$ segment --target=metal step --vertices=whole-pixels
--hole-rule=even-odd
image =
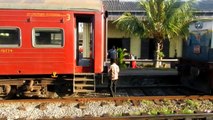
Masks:
[[[93,73],[75,73],[75,75],[96,75]]]
[[[75,78],[75,81],[94,81],[94,79],[82,78]]]
[[[92,84],[75,84],[76,87],[94,87],[94,85]]]
[[[95,92],[95,74],[93,73],[76,73],[75,75],[74,73],[73,86],[73,92],[75,93],[79,93],[84,92],[82,93],[89,92]]]
[[[75,90],[76,93],[85,93],[90,92],[94,92],[94,90],[82,89],[78,90]]]

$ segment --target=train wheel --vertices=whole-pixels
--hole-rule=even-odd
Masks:
[[[9,85],[4,85],[3,87],[3,91],[7,96],[9,94],[11,90],[11,86]]]
[[[62,85],[55,85],[55,89],[56,93],[59,97],[61,97],[65,96],[66,92],[65,94],[65,87]]]
[[[57,93],[55,92],[48,92],[47,98],[52,99],[58,98],[59,97]]]
[[[55,89],[56,93],[59,97],[66,97],[66,96],[71,94],[71,93],[70,89],[73,87],[69,84],[58,84],[60,85],[55,85]]]
[[[2,91],[1,91],[3,95],[2,99],[9,99],[13,98],[16,94],[16,89],[10,85],[2,85],[1,88]]]

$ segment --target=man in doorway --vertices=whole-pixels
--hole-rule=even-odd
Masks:
[[[111,48],[108,52],[108,54],[112,65],[112,61],[115,61],[116,64],[117,58],[117,51],[114,45],[112,48],[112,50]]]
[[[118,77],[118,75],[120,71],[119,67],[116,63],[115,60],[112,60],[111,63],[112,63],[109,68],[108,71],[109,74],[110,72],[110,77],[109,84],[110,88],[111,96],[115,96],[116,92],[116,88]]]

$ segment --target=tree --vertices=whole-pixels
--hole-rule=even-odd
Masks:
[[[180,36],[184,38],[189,34],[188,28],[189,24],[195,20],[195,18],[193,12],[193,8],[192,6],[195,1],[196,0],[179,1],[181,0],[142,0],[139,2],[146,14],[143,18],[144,19],[140,19],[130,13],[125,13],[116,20],[114,21],[116,24],[117,28],[130,34],[133,34],[140,37],[141,38],[154,38],[156,41],[156,46],[155,44],[156,49],[155,58],[155,67],[157,68],[159,67],[160,59],[160,55],[158,54],[162,53],[163,45],[163,40],[167,39],[171,39],[176,36]]]

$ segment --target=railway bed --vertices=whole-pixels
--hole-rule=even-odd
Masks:
[[[187,95],[185,96],[194,95],[208,95],[208,93],[207,93],[193,89],[180,85],[164,85],[158,85],[152,84],[154,85],[148,85],[140,87],[118,87],[117,90],[116,95],[115,93],[114,97],[136,97],[153,96],[174,96]],[[110,97],[110,93],[109,88],[104,87],[101,87],[97,88],[95,93],[77,93],[70,96],[72,97]]]
[[[99,118],[101,117],[95,118],[94,117],[88,118],[89,117],[83,118],[75,118],[75,120],[83,120],[81,119],[90,120],[104,120],[108,119],[113,120],[211,120],[213,119],[213,115],[211,114],[205,113],[201,113],[203,114],[196,114],[190,115],[186,114],[170,115],[158,115],[156,119],[156,116],[145,115],[139,116],[132,116],[116,117],[103,117]]]
[[[184,86],[178,85],[147,85],[149,86],[135,87],[121,87],[117,88],[117,92],[116,93],[113,97],[138,97],[155,96],[181,96],[200,95],[210,95],[206,93],[194,90],[195,89],[188,88]],[[110,94],[109,88],[105,87],[98,87],[100,88],[96,88],[96,92],[78,93],[64,94],[60,96],[56,95],[54,99],[67,98],[101,98],[112,97]],[[11,99],[28,99],[28,97],[21,97],[17,96]],[[36,100],[37,98],[40,99],[38,97],[34,97]],[[63,93],[59,93],[57,94],[61,94]]]
[[[202,92],[192,88],[188,88],[182,84],[181,83],[176,70],[174,69],[159,70],[147,69],[127,69],[125,70],[121,70],[117,84],[117,92],[115,96],[127,96],[125,97],[132,96],[166,96],[189,95],[208,95],[209,93]],[[67,80],[61,81],[65,83],[66,87],[63,87],[59,85],[54,87],[53,85],[48,87],[47,89],[41,85],[45,86],[47,82],[52,83],[51,78],[42,79],[43,81],[42,83],[38,84],[34,81],[35,85],[31,86],[31,79],[30,84],[26,83],[26,86],[20,87],[13,92],[11,89],[11,97],[9,93],[8,96],[10,97],[3,97],[1,98],[11,99],[12,95],[14,95],[16,99],[20,99],[28,97],[51,98],[77,97],[109,97],[109,87],[108,89],[109,82],[108,75],[104,73],[104,76],[96,76],[96,80],[94,88],[96,92],[91,92],[79,93],[71,90],[73,89],[72,85],[73,81]],[[37,96],[33,94],[35,90],[35,93],[42,93],[41,96]],[[100,79],[101,77],[105,79]],[[23,93],[22,91],[21,87],[22,89],[23,87]],[[51,90],[55,88],[57,89],[53,90]],[[42,96],[43,94],[47,96]],[[45,91],[45,90],[49,90],[50,91]],[[28,88],[32,88],[32,90],[30,89]]]
[[[177,75],[175,70],[136,70],[132,69],[134,70],[127,70],[121,71],[121,73],[119,79],[117,83],[117,93],[114,95],[117,97],[129,97],[136,96],[134,97],[147,96],[168,96],[189,95],[208,95],[208,93],[207,93],[183,86],[180,82],[179,78]],[[109,87],[108,89],[109,80],[107,75],[105,75],[103,81],[96,81],[96,91],[94,92],[78,93],[74,93],[71,91],[66,93],[66,94],[61,91],[62,93],[59,92],[54,95],[53,94],[54,98],[58,98],[77,97],[108,97],[110,96]],[[23,97],[19,96],[14,99],[23,99],[21,98]]]
[[[164,76],[154,78],[150,76],[146,77],[142,76],[134,75],[127,78],[129,79],[127,80],[122,79],[121,83],[133,83],[129,87],[124,84],[120,84],[120,86],[118,86],[117,93],[114,97],[109,97],[109,93],[106,80],[99,86],[97,88],[95,93],[80,94],[73,94],[66,96],[62,96],[57,99],[40,99],[36,98],[32,99],[21,99],[17,98],[13,100],[0,100],[0,118],[7,119],[83,119],[100,120],[104,119],[127,120],[143,119],[148,120],[213,120],[213,97],[204,93],[185,87],[180,84],[177,79],[173,79],[174,76],[170,78],[165,79]],[[139,78],[143,78],[142,80]],[[164,79],[157,79],[162,78]],[[141,86],[134,86],[139,85]]]
[[[36,99],[14,100],[4,100],[0,101],[0,118],[7,119],[83,119],[102,120],[106,119],[119,120],[133,120],[138,119],[153,120],[213,120],[213,100],[212,96],[160,96],[138,97],[117,97],[95,98],[78,98],[56,99]]]

